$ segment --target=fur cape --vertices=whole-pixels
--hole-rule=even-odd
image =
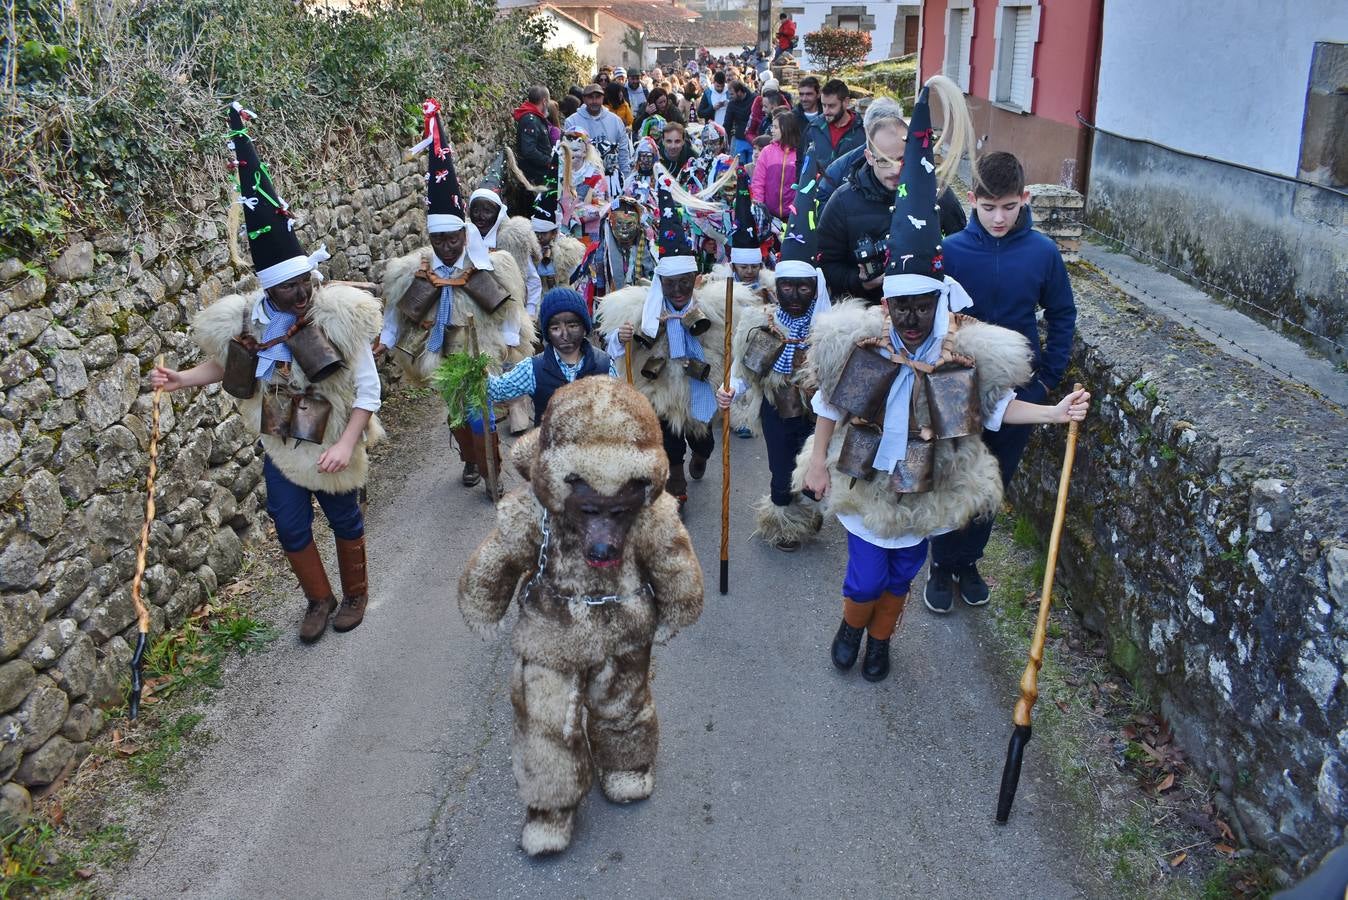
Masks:
[[[770,495],[764,495],[755,507],[756,523],[755,533],[771,544],[781,541],[805,541],[821,530],[823,521],[818,505],[797,494],[789,506],[779,506],[773,503]]]
[[[321,453],[339,439],[349,419],[356,392],[351,360],[367,351],[380,332],[382,313],[378,299],[367,292],[350,286],[331,284],[318,287],[311,302],[312,320],[332,342],[348,366],[314,386],[315,393],[333,404],[322,444],[287,442],[271,435],[259,435],[265,451],[286,478],[307,490],[344,493],[363,487],[368,475],[367,447],[383,437],[384,432],[376,416],[372,416],[362,441],[357,444],[347,469],[337,473],[319,473],[317,463]],[[251,333],[260,340],[264,329],[250,319],[256,296],[226,295],[200,312],[192,322],[191,335],[207,356],[223,365],[230,339],[238,335],[246,310]],[[260,434],[263,389],[261,385],[253,398],[236,402],[247,427]],[[290,366],[289,387],[298,392],[310,386],[299,365]]]
[[[645,363],[654,356],[670,360],[667,331],[662,327],[652,347],[648,349],[636,340],[631,341],[634,385],[651,403],[659,417],[677,434],[706,434],[710,425],[692,418],[690,411],[690,391],[687,377],[681,365],[668,361],[659,379],[647,379],[640,374]],[[726,279],[706,279],[694,289],[693,299],[712,324],[698,339],[710,368],[708,383],[714,388],[724,382],[724,324]],[[626,287],[605,296],[599,304],[597,329],[605,334],[616,332],[622,324],[629,323],[639,329],[648,286],[643,284]],[[732,292],[736,318],[740,310],[756,304],[756,298],[746,286],[736,284]],[[615,360],[621,371],[624,363]]]
[[[572,284],[571,277],[583,260],[586,250],[585,245],[577,239],[559,231],[552,243],[552,260],[556,274],[557,286],[566,287]]]
[[[459,582],[459,605],[467,625],[486,636],[498,632],[513,596],[520,596],[521,615],[511,638],[517,656],[561,672],[589,672],[610,657],[625,654],[668,636],[699,618],[704,596],[701,570],[674,499],[662,490],[668,471],[658,422],[649,404],[631,386],[610,379],[593,379],[594,384],[573,383],[557,390],[535,438],[525,443],[527,460],[512,452],[516,466],[531,474],[531,483],[508,494],[498,506],[496,528],[474,552]],[[562,523],[562,508],[576,476],[603,493],[613,493],[633,478],[648,482],[647,502],[632,525],[621,565],[611,570],[586,566],[578,539]],[[550,518],[551,540],[546,571],[537,586],[518,589],[536,573],[545,512]],[[631,599],[592,607],[578,599],[558,602],[559,598],[614,594]]]
[[[529,219],[519,216],[513,216],[504,220],[498,228],[496,250],[510,253],[522,274],[530,263],[537,264],[542,259],[542,251]]]
[[[492,314],[485,314],[462,289],[455,287],[450,325],[442,353],[433,353],[423,350],[429,332],[418,323],[411,322],[400,311],[396,312],[400,335],[409,329],[413,335],[413,347],[420,354],[411,360],[397,350],[391,352],[412,384],[424,383],[449,353],[468,350],[468,312],[472,311],[478,323],[479,349],[507,368],[532,353],[536,330],[525,306],[526,292],[523,274],[510,253],[499,249],[490,254],[494,269],[493,274],[509,294],[509,298]],[[432,251],[428,246],[390,261],[386,266],[381,291],[385,304],[396,304],[405,292],[425,259],[429,259]],[[520,344],[516,347],[506,346],[503,330],[508,323],[520,331]]]
[[[738,311],[732,343],[732,379],[738,379],[746,385],[746,390],[737,396],[731,405],[732,424],[736,427],[748,428],[756,436],[759,432],[761,403],[766,396],[771,404],[775,391],[790,383],[801,383],[802,370],[798,368],[796,373],[789,375],[772,370],[762,377],[748,371],[742,365],[749,334],[755,328],[768,326],[775,321],[775,304],[748,306]]]
[[[862,515],[865,527],[881,537],[926,536],[941,530],[961,528],[975,517],[995,514],[1002,502],[1003,490],[998,464],[979,435],[936,441],[933,486],[930,492],[900,495],[893,492],[879,472],[871,481],[856,480],[837,472],[836,465],[846,424],[839,421],[827,457],[832,484],[824,505],[829,513]],[[975,358],[982,416],[988,417],[1008,391],[1028,381],[1032,373],[1032,356],[1026,337],[1004,328],[966,318],[956,333],[955,351]],[[816,318],[805,376],[806,383],[817,385],[826,397],[832,394],[847,357],[857,340],[888,335],[888,321],[882,306],[868,307],[859,301],[849,299]],[[799,454],[792,487],[800,491],[816,438],[810,437]]]

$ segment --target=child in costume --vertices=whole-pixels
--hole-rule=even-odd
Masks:
[[[537,266],[545,296],[553,288],[570,286],[585,254],[585,247],[580,241],[561,231],[557,220],[559,198],[555,179],[549,179],[548,184],[537,194],[530,222],[540,248],[540,257]]]
[[[298,631],[302,642],[311,644],[323,635],[334,609],[333,629],[345,633],[362,623],[368,596],[364,523],[359,496],[368,474],[367,446],[384,434],[375,415],[381,403],[380,384],[371,347],[380,325],[379,301],[368,292],[344,285],[322,285],[315,265],[328,258],[325,247],[306,256],[293,230],[293,217],[258,157],[246,128],[253,115],[236,103],[229,108],[229,137],[251,253],[260,288],[255,295],[228,294],[201,311],[192,322],[192,336],[201,348],[206,361],[184,372],[158,365],[151,374],[151,385],[169,391],[224,382],[224,389],[239,401],[240,414],[262,442],[268,513],[308,604]],[[339,608],[312,533],[313,501],[317,500],[334,532],[343,597]]]
[[[504,403],[518,397],[530,396],[533,403],[535,427],[541,421],[545,408],[553,393],[561,386],[586,376],[609,375],[616,378],[617,373],[607,353],[597,348],[587,339],[592,329],[591,317],[582,296],[570,288],[558,287],[544,295],[539,318],[545,343],[544,351],[519,363],[505,374],[488,376],[488,404]]]
[[[388,349],[411,383],[424,383],[450,353],[468,349],[470,322],[475,329],[479,350],[501,366],[511,365],[534,346],[535,328],[525,306],[525,279],[513,256],[505,250],[489,251],[478,227],[465,221],[467,211],[461,195],[452,149],[444,133],[435,101],[422,104],[427,137],[419,147],[428,149],[427,198],[428,245],[387,263],[381,288],[386,306],[377,350]],[[470,488],[481,482],[489,442],[495,457],[500,453],[490,426],[478,421],[452,430],[463,465],[461,483]]]
[[[914,108],[906,143],[902,181],[895,198],[881,308],[850,300],[817,317],[813,328],[806,378],[819,386],[812,405],[818,417],[815,433],[802,450],[796,472],[797,483],[821,498],[848,532],[848,565],[843,587],[843,618],[830,648],[834,665],[846,670],[856,662],[863,630],[869,632],[862,672],[867,681],[884,680],[890,669],[889,644],[907,601],[910,583],[925,562],[928,537],[961,527],[976,516],[995,515],[1004,491],[996,461],[980,439],[983,427],[996,431],[1003,422],[1036,425],[1084,419],[1090,395],[1076,391],[1052,407],[1015,400],[1014,388],[1030,378],[1030,351],[1024,335],[957,315],[972,302],[958,283],[943,274],[928,94],[935,88],[946,111],[947,124],[967,117],[958,85],[939,75],[926,83]],[[971,128],[943,128],[953,145],[942,165],[943,179],[958,163]],[[841,442],[832,441],[839,422],[849,424]],[[874,377],[848,363],[866,361]]]
[[[798,196],[778,265],[773,277],[769,303],[748,307],[738,314],[732,348],[734,356],[730,391],[718,389],[718,402],[723,409],[731,409],[735,425],[749,429],[761,423],[770,469],[770,492],[757,506],[757,533],[782,552],[798,551],[802,541],[819,531],[823,519],[818,509],[793,489],[792,478],[798,455],[813,431],[814,423],[802,381],[814,322],[830,309],[830,298],[822,273],[816,266],[817,236],[812,225],[817,219],[817,200],[809,187]],[[741,205],[749,203],[746,191]]]
[[[562,217],[573,236],[580,238],[588,245],[598,240],[600,221],[610,198],[609,180],[605,177],[603,159],[591,143],[587,131],[577,128],[567,130],[560,145],[561,176],[559,180]]]
[[[588,378],[556,389],[538,428],[515,445],[514,458],[531,485],[509,493],[497,508],[497,526],[472,556],[459,582],[459,606],[468,625],[483,634],[498,635],[512,597],[518,596],[519,616],[510,638],[515,657],[510,690],[514,713],[513,770],[526,813],[519,844],[530,855],[556,853],[569,846],[577,807],[589,788],[594,769],[605,798],[617,804],[643,800],[653,792],[658,727],[650,685],[651,648],[698,619],[704,601],[701,569],[673,499],[663,490],[667,472],[659,425],[649,403],[629,385],[610,378]]]

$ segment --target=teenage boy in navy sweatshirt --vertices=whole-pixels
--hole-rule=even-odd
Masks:
[[[1022,166],[1013,154],[995,151],[979,159],[975,190],[967,195],[974,212],[963,230],[943,240],[945,272],[961,284],[975,302],[963,312],[985,322],[1012,329],[1025,335],[1034,351],[1034,377],[1017,391],[1018,399],[1042,404],[1062,379],[1069,358],[1077,312],[1067,271],[1053,239],[1032,229],[1032,219]],[[950,612],[956,589],[966,604],[977,607],[988,602],[989,588],[976,569],[992,529],[992,519],[973,521],[962,530],[931,538],[931,568],[924,595],[925,605],[936,614]],[[983,431],[983,441],[998,460],[1004,485],[1009,485],[1032,431],[1029,426],[1004,425],[1000,431]],[[1047,339],[1042,345],[1035,313],[1042,307],[1047,328]]]

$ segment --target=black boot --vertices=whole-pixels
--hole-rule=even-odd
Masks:
[[[863,679],[872,682],[878,682],[883,680],[888,676],[890,669],[890,639],[878,639],[868,634],[866,649],[862,669]]]
[[[843,670],[849,670],[855,663],[857,658],[864,627],[852,627],[844,619],[840,624],[839,628],[832,643],[831,656],[834,665]]]

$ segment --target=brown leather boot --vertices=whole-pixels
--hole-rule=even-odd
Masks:
[[[688,494],[688,485],[682,463],[676,465],[671,463],[665,490],[672,495],[678,502],[681,507],[686,501]]]
[[[343,598],[332,623],[335,632],[348,632],[362,623],[368,596],[365,539],[363,535],[355,540],[336,539],[336,545],[340,577],[343,593]]]
[[[300,625],[299,634],[302,643],[312,643],[318,640],[326,630],[328,617],[337,605],[324,565],[315,544],[311,541],[306,547],[299,551],[286,553],[308,603],[308,607]]]

